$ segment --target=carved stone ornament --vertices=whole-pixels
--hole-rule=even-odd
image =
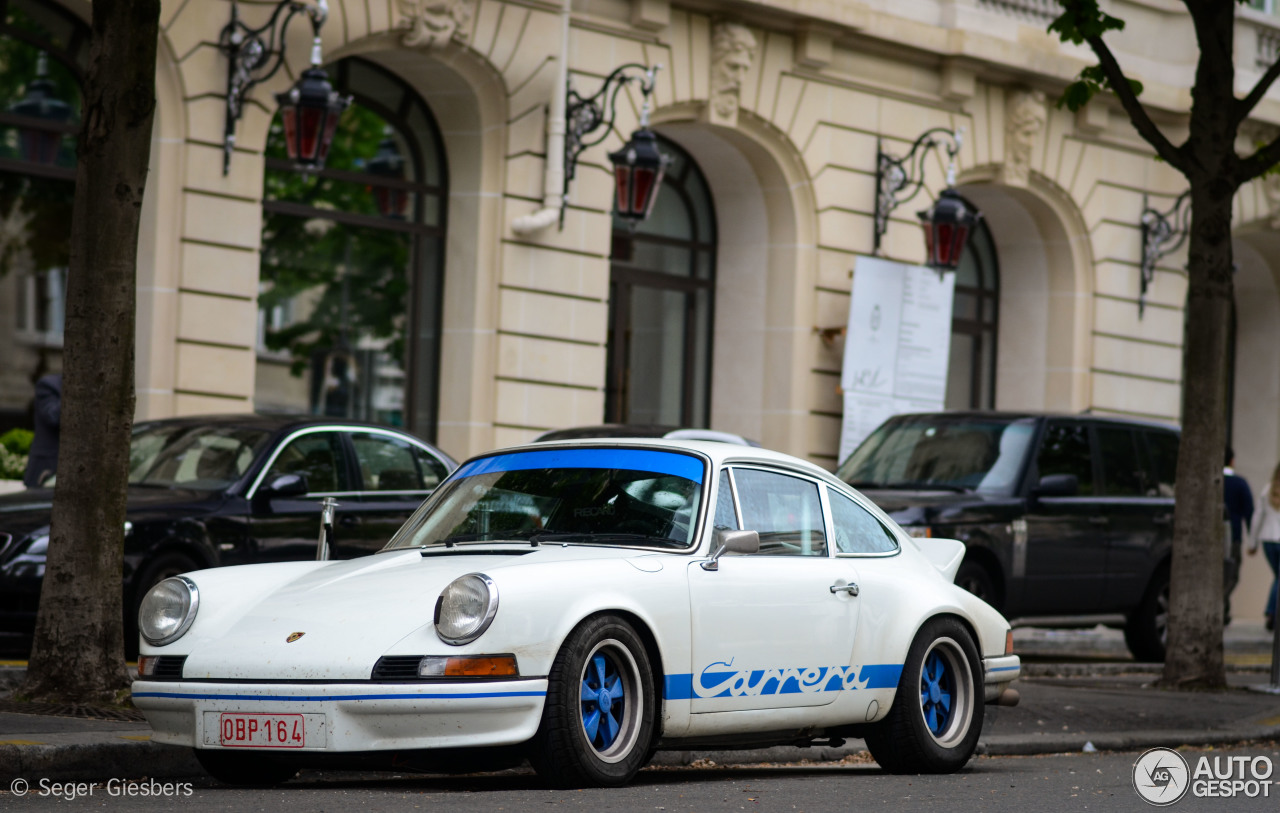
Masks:
[[[757,45],[756,39],[746,27],[738,23],[720,22],[714,28],[712,34],[712,56],[710,92],[710,118],[713,123],[729,126],[736,126],[741,86],[752,65]]]
[[[1045,128],[1047,121],[1046,98],[1042,91],[1021,89],[1010,92],[1006,100],[1005,143],[1005,160],[1002,179],[1004,183],[1015,186],[1026,186],[1030,175],[1032,153],[1036,138]]]
[[[465,42],[469,35],[465,28],[472,15],[474,0],[399,0],[399,5],[403,18],[400,22],[399,27],[408,29],[402,40],[403,45],[411,47],[439,48],[454,40]]]

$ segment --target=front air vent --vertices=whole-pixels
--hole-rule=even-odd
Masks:
[[[419,666],[424,656],[383,656],[376,663],[372,673],[372,679],[376,681],[415,680],[419,679]]]
[[[143,656],[139,661],[139,679],[146,680],[180,680],[183,674],[183,670],[187,656]]]

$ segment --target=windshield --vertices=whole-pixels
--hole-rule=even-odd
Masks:
[[[475,459],[460,468],[392,539],[387,548],[440,547],[498,541],[523,541],[533,544],[598,544],[648,547],[691,548],[703,490],[704,463],[693,455],[641,449],[574,449],[511,453]]]
[[[236,482],[248,469],[269,438],[268,431],[239,427],[159,424],[139,427],[132,435],[128,484],[202,490],[221,490]]]
[[[939,489],[1004,494],[1013,493],[1035,431],[1035,419],[922,415],[892,419],[879,427],[847,458],[836,475],[857,488],[898,488]]]

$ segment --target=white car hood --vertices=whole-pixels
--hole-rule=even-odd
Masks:
[[[427,627],[421,654],[449,654],[454,650],[437,639],[432,628],[435,601],[445,586],[461,575],[480,571],[492,575],[517,564],[556,559],[635,557],[636,551],[557,547],[532,550],[525,548],[490,553],[465,547],[452,555],[440,552],[422,556],[417,550],[389,553],[323,565],[275,587],[236,617],[202,629],[199,618],[191,633],[192,645],[183,670],[183,679],[288,680],[369,680],[376,661],[407,636]],[[223,579],[238,567],[195,574],[209,579],[209,593],[217,593],[219,602],[253,600],[236,592],[234,582]]]

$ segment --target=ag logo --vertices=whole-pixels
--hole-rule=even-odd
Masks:
[[[295,632],[287,636],[286,643],[293,643],[301,638],[306,634],[303,632]]]
[[[1187,792],[1189,785],[1190,771],[1186,760],[1176,751],[1166,748],[1154,748],[1143,753],[1134,764],[1132,778],[1134,789],[1143,800],[1155,806],[1167,806],[1178,802]]]

